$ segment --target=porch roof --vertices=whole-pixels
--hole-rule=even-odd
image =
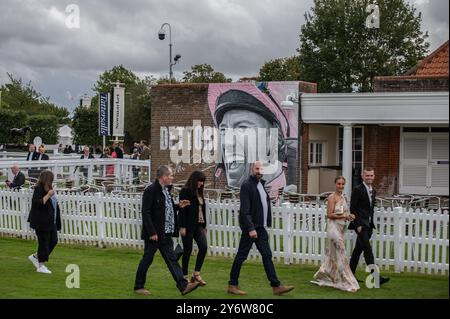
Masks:
[[[407,125],[422,124],[424,125],[449,124],[449,92],[444,92],[388,92],[366,93],[305,93],[301,95],[301,111],[302,121],[306,123],[341,124],[362,124]]]

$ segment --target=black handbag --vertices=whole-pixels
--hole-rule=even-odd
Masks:
[[[174,251],[177,261],[178,260],[180,259],[184,252],[184,250],[182,246],[178,243],[175,248]]]

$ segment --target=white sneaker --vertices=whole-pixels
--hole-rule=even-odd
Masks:
[[[28,258],[32,263],[35,267],[37,270],[39,267],[39,262],[37,258],[36,258],[34,254],[33,254],[29,256],[28,257]]]
[[[42,273],[48,274],[52,274],[52,272],[44,265],[43,265],[37,269],[37,272]]]

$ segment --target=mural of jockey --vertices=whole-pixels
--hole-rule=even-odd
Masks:
[[[296,192],[297,179],[298,127],[299,111],[298,98],[299,82],[258,82],[254,83],[235,83],[209,84],[208,93],[208,105],[216,126],[220,132],[219,155],[215,176],[218,177],[224,170],[228,186],[232,188],[238,188],[250,173],[250,165],[255,159],[264,160],[261,155],[265,158],[270,158],[271,165],[266,168],[264,178],[270,188],[271,195],[275,197],[281,187]],[[264,132],[265,136],[254,133],[257,139],[241,138],[252,130]],[[227,139],[226,135],[229,129],[233,129],[237,132],[234,140]]]

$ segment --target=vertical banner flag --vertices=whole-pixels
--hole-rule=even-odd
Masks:
[[[109,128],[110,123],[109,119],[110,115],[109,108],[109,98],[110,94],[108,93],[103,93],[99,94],[99,136],[109,136],[110,130],[110,126]]]
[[[113,92],[113,125],[112,136],[124,136],[124,110],[125,88],[121,87],[114,87]]]

